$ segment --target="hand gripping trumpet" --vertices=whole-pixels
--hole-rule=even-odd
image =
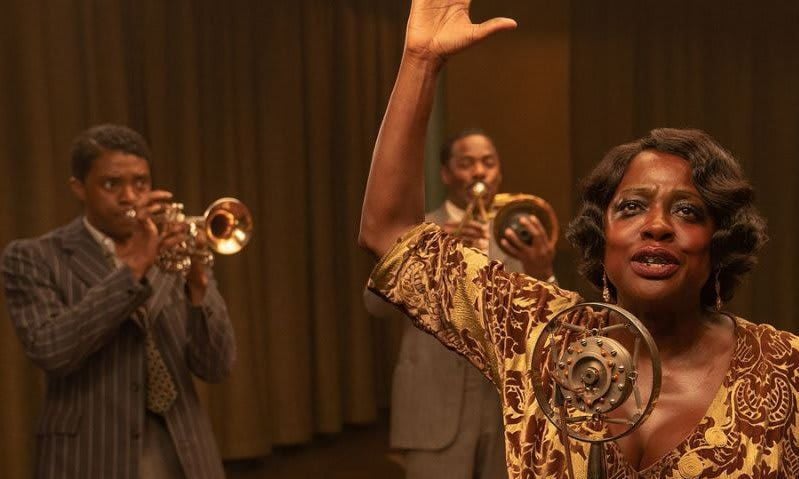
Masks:
[[[183,224],[187,226],[188,239],[175,247],[162,251],[157,260],[158,266],[166,272],[186,274],[189,270],[193,261],[199,261],[203,264],[213,265],[213,252],[225,255],[237,254],[248,243],[252,236],[253,220],[249,209],[240,201],[234,198],[225,197],[214,201],[201,216],[185,216],[183,203],[166,203],[163,212],[153,218],[160,229],[169,224]],[[127,212],[127,217],[136,218],[136,211],[132,209]],[[197,239],[203,233],[205,237],[204,245]]]
[[[531,245],[533,240],[531,234],[520,222],[522,217],[533,215],[537,217],[543,226],[547,234],[547,240],[553,248],[559,237],[559,223],[554,210],[548,202],[537,196],[519,193],[502,193],[494,195],[493,201],[488,205],[488,187],[480,180],[471,185],[469,189],[471,200],[459,225],[455,232],[456,237],[468,221],[475,220],[485,224],[493,220],[493,229],[492,233],[497,244],[504,250],[500,241],[505,235],[505,230],[510,228],[522,242]]]

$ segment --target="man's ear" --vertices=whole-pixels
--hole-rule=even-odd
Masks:
[[[86,192],[85,186],[83,182],[74,177],[69,177],[69,185],[73,193],[81,202],[85,202]]]

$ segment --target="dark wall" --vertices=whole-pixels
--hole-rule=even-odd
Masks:
[[[519,2],[507,0],[473,3],[474,19],[506,15],[520,22],[517,31],[503,33],[453,59],[446,68],[446,126],[450,132],[469,125],[481,125],[496,137],[505,169],[505,190],[536,193],[553,203],[563,224],[576,212],[576,186],[610,147],[640,137],[653,128],[662,126],[702,128],[712,134],[739,159],[756,187],[760,208],[769,220],[771,239],[761,257],[761,264],[744,283],[729,309],[756,321],[768,321],[786,329],[796,329],[792,287],[799,278],[799,259],[795,246],[799,223],[792,213],[799,205],[796,159],[799,153],[799,58],[794,52],[799,42],[795,27],[799,18],[799,4],[792,2],[661,1],[625,1]],[[557,268],[561,283],[591,296],[596,293],[575,275],[574,252],[561,240]]]

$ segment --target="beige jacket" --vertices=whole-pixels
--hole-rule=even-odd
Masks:
[[[460,415],[464,391],[466,368],[473,367],[463,358],[446,348],[434,337],[414,327],[409,319],[398,310],[367,289],[364,294],[366,308],[373,315],[382,319],[397,318],[404,321],[403,335],[393,378],[391,409],[390,446],[400,449],[435,450],[444,448],[454,441],[461,426]],[[521,263],[503,252],[491,236],[488,246],[489,259],[502,261],[509,271],[523,272]],[[426,215],[426,221],[441,225],[452,220],[460,220],[449,215],[453,208],[447,208],[445,204]],[[500,407],[498,394],[496,407]]]

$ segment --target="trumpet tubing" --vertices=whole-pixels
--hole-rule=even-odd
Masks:
[[[557,217],[551,205],[541,198],[533,195],[517,193],[512,194],[504,193],[494,195],[493,201],[490,205],[486,205],[487,185],[480,180],[469,187],[470,199],[461,222],[456,230],[454,235],[459,235],[463,227],[470,221],[474,220],[484,223],[493,222],[493,235],[496,242],[506,253],[511,254],[502,246],[501,239],[505,236],[505,232],[509,227],[525,244],[532,245],[533,237],[520,221],[522,217],[533,215],[537,217],[543,226],[547,234],[547,240],[554,248],[559,236],[559,225]]]
[[[478,181],[469,186],[469,195],[471,199],[459,224],[455,232],[455,236],[460,235],[461,231],[468,221],[475,220],[484,223],[489,222],[489,214],[486,209],[485,201],[485,197],[488,192],[488,187],[483,181]]]

